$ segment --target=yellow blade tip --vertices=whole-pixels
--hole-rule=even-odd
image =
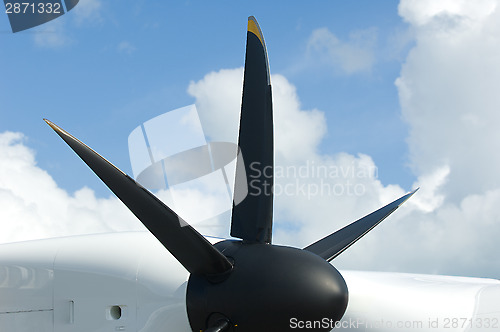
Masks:
[[[56,131],[60,131],[60,128],[52,122],[49,120],[45,118],[43,118],[43,122],[44,120],[52,129]]]
[[[263,45],[264,45],[264,41],[260,27],[255,17],[251,16],[248,19],[248,28],[247,30],[257,36],[262,44]]]

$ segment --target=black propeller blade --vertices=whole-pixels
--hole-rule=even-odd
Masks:
[[[228,319],[236,331],[287,331],[291,329],[290,319],[294,318],[303,321],[329,319],[336,321],[341,319],[347,306],[348,296],[347,286],[339,272],[322,258],[307,251],[294,248],[271,245],[273,214],[273,116],[271,90],[267,53],[262,33],[254,17],[249,17],[248,22],[246,57],[238,144],[243,158],[238,158],[234,193],[235,198],[248,189],[248,195],[238,204],[234,203],[232,216],[231,235],[244,241],[223,241],[214,245],[235,263],[228,279],[215,284],[200,276],[190,275],[187,291],[187,303],[188,315],[193,332],[217,326],[219,319]]]
[[[248,193],[245,199],[233,207],[231,229],[231,235],[251,243],[271,243],[272,235],[273,200],[273,168],[274,162],[272,97],[267,54],[263,36],[256,19],[252,16],[248,20],[247,40],[244,79],[238,144],[240,153],[244,158],[238,158],[236,172],[236,178],[234,191],[235,195],[248,189]],[[246,173],[246,181],[243,180]]]
[[[188,318],[193,331],[217,332],[294,331],[293,322],[329,321],[334,323],[342,318],[348,303],[348,289],[342,275],[328,262],[345,250],[377,225],[395,210],[415,192],[410,193],[380,209],[305,248],[301,249],[272,245],[273,201],[273,124],[271,88],[266,49],[262,33],[254,17],[248,17],[247,45],[239,138],[240,155],[237,160],[237,165],[231,228],[231,235],[243,240],[226,240],[212,246],[207,240],[152,194],[87,146],[51,122],[45,120],[175,257],[191,274],[188,281],[186,299]],[[310,331],[330,331],[332,326],[322,325]]]
[[[115,194],[188,271],[193,274],[210,275],[222,274],[230,270],[232,266],[228,259],[216,249],[200,234],[183,220],[173,211],[152,194],[119,169],[86,145],[53,123],[48,120],[44,119],[47,124],[62,138]]]
[[[416,189],[387,205],[358,220],[352,223],[324,238],[304,248],[306,250],[314,253],[326,260],[330,261],[339,255],[375,227],[391,214],[412,196],[418,189]]]

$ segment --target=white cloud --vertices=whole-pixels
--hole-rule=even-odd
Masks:
[[[301,110],[295,87],[287,81],[283,75],[272,75],[273,88],[273,100],[275,131],[275,148],[279,158],[282,156],[287,159],[305,160],[313,155],[321,139],[326,132],[326,123],[323,113],[317,110],[305,111]],[[227,141],[236,143],[241,103],[243,76],[243,68],[229,70],[223,70],[207,74],[204,78],[197,82],[191,82],[188,88],[188,93],[196,98],[196,104],[205,133],[213,141]]]
[[[416,183],[416,187],[421,187],[417,195],[411,201],[418,206],[421,211],[428,212],[433,212],[442,205],[445,197],[439,191],[446,182],[451,169],[446,165],[431,172],[429,172],[419,177]]]
[[[308,42],[308,49],[309,55],[313,58],[315,63],[319,62],[333,67],[335,71],[339,71],[350,74],[370,71],[375,62],[374,48],[377,40],[377,30],[373,28],[365,30],[359,30],[351,33],[348,41],[342,41],[333,33],[327,28],[320,28],[313,31]]]
[[[399,6],[399,13],[406,21],[415,26],[419,27],[444,18],[457,18],[461,20],[471,20],[476,21],[481,20],[493,12],[497,4],[497,0],[478,0],[474,1],[460,0],[442,0],[438,1],[428,0],[402,0]]]
[[[5,132],[0,134],[0,220],[1,226],[0,243],[51,237],[122,230],[136,230],[144,228],[118,199],[111,197],[107,199],[96,198],[93,191],[87,188],[83,188],[71,195],[59,187],[48,173],[37,166],[34,151],[30,150],[24,143],[26,139],[19,133]]]
[[[196,98],[196,105],[205,134],[211,141],[226,141],[236,143],[236,139],[238,132],[239,112],[234,110],[239,110],[241,104],[243,68],[237,69],[224,69],[218,72],[212,72],[208,74],[201,80],[197,82],[190,82],[188,89],[188,93]]]
[[[448,194],[447,199],[457,203],[471,193],[483,193],[488,190],[494,190],[500,186],[500,178],[497,172],[500,158],[494,151],[500,150],[500,131],[498,131],[500,99],[496,86],[500,78],[500,66],[498,60],[500,49],[500,10],[490,1],[479,1],[475,2],[455,1],[449,3],[450,7],[442,7],[447,2],[440,2],[439,10],[435,9],[436,2],[401,1],[400,12],[413,26],[417,43],[415,48],[411,51],[396,83],[399,91],[403,117],[410,126],[409,144],[411,164],[416,174],[422,174],[447,164],[450,168],[449,178],[445,188]],[[441,20],[443,11],[461,17],[453,27],[445,26],[433,23]],[[426,26],[421,25],[422,20],[413,17],[425,17]]]
[[[417,44],[410,52],[396,82],[403,116],[410,128],[408,143],[410,154],[410,165],[421,181],[430,181],[431,186],[421,183],[422,188],[429,187],[431,191],[415,197],[415,202],[423,212],[413,211],[405,220],[416,224],[411,237],[422,239],[420,245],[408,249],[408,244],[415,244],[403,231],[398,235],[400,244],[399,253],[421,261],[415,266],[424,266],[431,272],[443,272],[461,274],[489,275],[498,278],[500,261],[492,252],[498,252],[497,240],[500,230],[499,204],[500,178],[498,171],[500,158],[496,152],[500,149],[500,135],[498,130],[500,99],[495,87],[500,79],[500,65],[497,59],[500,52],[500,12],[497,1],[422,1],[402,0],[399,7],[399,14],[410,24]],[[401,269],[405,262],[398,262]]]

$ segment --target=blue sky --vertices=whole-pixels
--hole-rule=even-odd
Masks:
[[[297,88],[303,107],[307,109],[317,108],[325,112],[329,133],[320,146],[324,152],[370,153],[381,169],[379,175],[383,183],[399,183],[408,188],[414,179],[406,164],[405,124],[401,121],[396,89],[394,83],[408,47],[394,45],[394,40],[408,28],[397,15],[397,1],[363,1],[354,3],[339,1],[305,3],[295,2],[278,3],[254,2],[235,5],[231,1],[217,4],[195,1],[172,5],[167,2],[141,1],[92,1],[99,5],[87,14],[71,12],[54,21],[28,31],[15,34],[3,33],[0,59],[9,65],[2,68],[1,96],[3,120],[0,125],[0,131],[22,131],[29,139],[27,144],[36,150],[39,165],[48,171],[63,188],[74,190],[86,185],[106,196],[107,190],[86,171],[73,171],[79,162],[69,153],[61,152],[59,143],[41,120],[45,116],[80,137],[130,174],[126,139],[131,130],[140,123],[166,111],[193,103],[194,99],[185,92],[189,82],[199,80],[210,71],[243,66],[247,16],[254,15],[259,20],[266,39],[272,73],[284,74]],[[369,30],[371,41],[363,41],[374,60],[359,71],[348,73],[328,63],[318,65],[308,49],[308,42],[314,30],[327,27],[342,42],[349,43],[351,34]],[[3,16],[0,25],[2,31],[8,31],[8,17]],[[149,98],[158,99],[146,106],[142,100]],[[88,6],[85,0],[78,6]]]
[[[0,242],[109,231],[141,229],[136,220],[41,119],[48,118],[88,144],[127,173],[132,174],[126,138],[135,127],[160,114],[195,103],[212,136],[227,136],[237,128],[247,17],[254,14],[262,28],[268,49],[275,110],[276,163],[280,167],[320,166],[340,170],[370,170],[367,176],[353,174],[318,177],[283,176],[276,181],[279,188],[308,188],[276,196],[274,239],[279,243],[302,247],[418,187],[422,188],[403,207],[335,261],[339,268],[499,277],[498,239],[500,235],[500,177],[498,173],[500,143],[498,83],[500,79],[500,3],[496,0],[460,1],[446,0],[263,2],[215,2],[191,1],[174,4],[165,1],[81,0],[74,10],[53,21],[30,30],[12,35],[6,15],[0,15],[0,217],[3,231]],[[316,192],[323,184],[328,189],[346,189],[353,185],[362,191],[355,194]],[[192,196],[195,203],[209,207],[210,200]]]

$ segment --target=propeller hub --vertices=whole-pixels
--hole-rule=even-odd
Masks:
[[[334,323],[342,318],[347,306],[348,292],[346,284],[340,273],[330,264],[318,256],[307,251],[289,247],[276,246],[267,244],[248,244],[238,241],[223,241],[214,246],[235,263],[233,269],[223,281],[215,282],[203,276],[192,274],[189,280],[187,291],[187,309],[192,331],[206,330],[214,320],[223,317],[229,320],[234,331],[282,331],[293,330],[293,326],[300,322],[311,323],[318,327],[315,331],[330,330]]]

